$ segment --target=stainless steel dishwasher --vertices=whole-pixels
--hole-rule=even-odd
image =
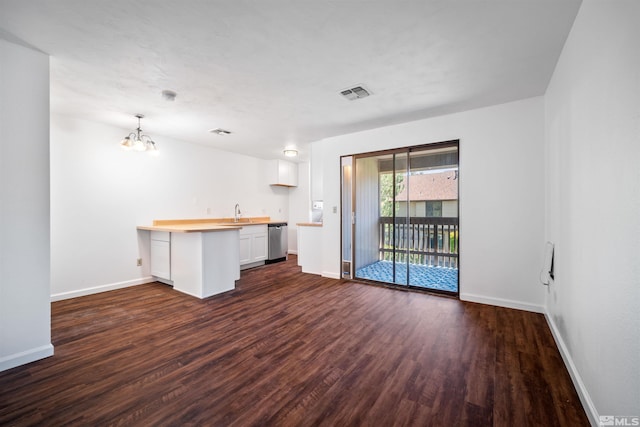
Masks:
[[[272,223],[268,224],[268,258],[266,263],[272,263],[286,260],[288,248],[288,225],[285,221],[281,223]]]

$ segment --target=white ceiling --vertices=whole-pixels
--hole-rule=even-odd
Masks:
[[[581,0],[445,0],[441,1],[363,0],[218,1],[206,0],[0,0],[0,29],[51,55],[51,110],[128,129],[136,128],[135,113],[146,114],[141,126],[161,145],[164,136],[264,158],[280,158],[286,145],[297,145],[304,159],[308,154],[308,143],[326,137],[535,96],[543,94],[578,9]],[[364,84],[374,95],[350,102],[338,95],[341,89]],[[179,93],[174,103],[163,100],[160,93],[166,88]],[[206,131],[217,126],[234,132],[229,136],[217,136]]]

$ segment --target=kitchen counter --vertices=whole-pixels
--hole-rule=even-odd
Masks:
[[[223,218],[154,220],[153,225],[136,227],[139,232],[150,232],[151,250],[152,266],[159,265],[163,266],[156,277],[169,284],[176,290],[200,298],[204,298],[234,289],[236,280],[240,279],[240,267],[257,265],[258,261],[248,264],[252,259],[259,260],[262,265],[267,257],[267,225],[285,221],[272,221],[270,217],[249,217],[241,218],[236,222],[232,218]],[[253,226],[263,226],[265,231],[252,233],[248,231]],[[240,257],[249,251],[249,261]],[[255,243],[251,242],[252,237]]]
[[[217,218],[195,219],[153,220],[153,225],[149,226],[138,226],[138,230],[158,231],[175,232],[179,233],[200,232],[208,232],[223,231],[233,229],[240,229],[245,226],[258,225],[278,224],[287,221],[272,221],[270,217],[248,217],[240,218],[236,223],[233,218]]]
[[[180,224],[178,225],[142,226],[137,226],[137,230],[160,231],[181,233],[198,232],[208,232],[225,231],[237,229],[241,229],[242,226],[234,224],[235,225],[213,224]]]

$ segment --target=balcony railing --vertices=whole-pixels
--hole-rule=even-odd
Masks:
[[[379,251],[379,259],[393,261],[395,256],[395,262],[435,266],[453,268],[458,268],[458,248],[459,222],[457,217],[411,217],[408,224],[406,218],[396,218],[394,224],[393,217],[379,217],[379,234],[380,238]]]

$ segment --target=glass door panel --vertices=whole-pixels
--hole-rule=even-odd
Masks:
[[[408,226],[410,238],[409,273],[409,286],[448,292],[458,292],[458,176],[458,145],[435,149],[410,149],[408,184],[411,191],[407,191],[409,210]]]
[[[353,176],[355,181],[354,208],[354,234],[353,239],[355,276],[366,279],[384,281],[389,281],[387,276],[378,271],[377,264],[380,260],[379,247],[380,238],[379,221],[379,159],[376,155],[371,157],[356,157],[353,166]]]

